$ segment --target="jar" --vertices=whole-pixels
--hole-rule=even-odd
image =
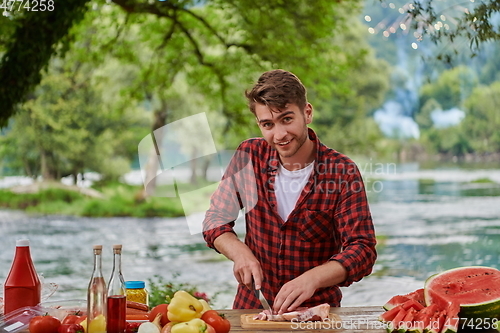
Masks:
[[[143,281],[127,281],[125,282],[126,292],[126,298],[127,300],[136,302],[148,305],[149,307],[149,296],[147,291],[145,288],[145,282]]]

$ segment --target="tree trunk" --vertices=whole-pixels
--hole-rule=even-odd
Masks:
[[[162,138],[155,138],[153,132],[158,129],[166,125],[166,122],[168,113],[168,109],[166,101],[162,100],[160,108],[154,111],[154,117],[152,127],[152,132],[151,134],[154,145],[151,151],[145,168],[147,185],[148,191],[144,188],[136,195],[136,200],[141,201],[145,200],[149,196],[155,192],[156,186],[157,162],[157,158],[156,158],[159,154],[159,150],[156,142],[161,142]]]
[[[191,175],[190,179],[190,183],[193,185],[197,185],[198,181],[197,176],[197,159],[195,158],[197,155],[197,149],[198,148],[194,147],[192,149],[192,157],[190,161]]]
[[[42,148],[40,153],[41,159],[41,172],[43,180],[47,181],[50,180],[54,180],[56,179],[54,169],[50,162],[50,154],[48,153],[43,149]]]
[[[203,162],[201,168],[201,172],[200,176],[204,181],[208,181],[208,171],[210,164],[211,161],[209,157],[207,155],[203,160]]]

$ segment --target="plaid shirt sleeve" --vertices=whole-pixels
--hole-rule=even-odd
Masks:
[[[217,189],[211,197],[210,207],[206,213],[203,225],[203,235],[206,242],[209,247],[217,250],[214,245],[215,239],[224,233],[229,232],[236,234],[233,229],[236,220],[241,209],[249,205],[248,195],[241,196],[240,192],[245,188],[245,184],[255,184],[255,179],[253,172],[252,164],[248,154],[240,146],[233,156]]]
[[[337,222],[338,230],[342,245],[342,251],[332,256],[330,260],[335,260],[339,262],[346,268],[348,278],[339,286],[347,286],[362,279],[365,276],[370,274],[377,256],[375,248],[376,241],[373,224],[363,181],[358,169],[354,163],[349,163],[348,177],[348,181],[344,182],[342,187],[338,204],[334,218]]]

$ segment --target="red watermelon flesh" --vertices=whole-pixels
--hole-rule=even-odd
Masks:
[[[418,311],[413,308],[410,308],[407,312],[406,314],[399,324],[399,330],[403,332],[408,330],[411,329],[412,329],[413,325],[414,318]]]
[[[428,326],[431,319],[438,310],[438,309],[437,305],[432,305],[427,307],[426,307],[419,311],[418,312],[414,318],[413,329],[414,332],[418,332],[422,333],[427,326]]]
[[[392,321],[392,325],[390,325],[392,329],[398,329],[400,328],[400,324],[403,320],[407,313],[407,311],[403,309],[401,309]]]
[[[478,266],[462,267],[449,270],[433,276],[428,279],[425,284],[425,300],[427,304],[433,303],[434,295],[439,295],[449,301],[463,305],[476,304],[500,299],[500,271],[494,268]]]
[[[383,313],[379,316],[379,320],[381,321],[388,322],[392,322],[396,316],[402,308],[402,305],[399,305]]]
[[[439,311],[438,313],[437,311],[426,326],[425,331],[429,332],[430,333],[437,333],[441,332],[444,323],[444,319],[446,315],[445,311]]]
[[[389,310],[396,306],[404,303],[410,300],[413,300],[425,306],[424,292],[423,288],[412,292],[405,295],[398,295],[394,296],[385,304],[383,306],[384,309]]]
[[[403,309],[407,310],[412,309],[412,308],[416,310],[420,310],[424,308],[424,305],[423,305],[416,301],[412,299],[410,299],[402,304]]]
[[[442,333],[453,333],[458,331],[459,323],[459,314],[460,308],[459,304],[454,303],[450,303],[447,309],[446,310],[446,315],[441,332]]]
[[[455,304],[460,306],[459,318],[494,318],[500,316],[500,271],[494,268],[478,266],[472,266],[470,267],[462,267],[449,270],[430,277],[425,283],[425,300],[427,304],[437,304],[442,309],[447,309],[449,303]]]

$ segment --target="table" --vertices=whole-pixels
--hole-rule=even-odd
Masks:
[[[333,332],[352,333],[356,332],[361,333],[386,333],[386,325],[378,320],[378,316],[385,311],[381,306],[367,306],[365,307],[343,307],[331,308],[330,312],[338,315],[342,318],[342,323],[333,324],[329,327],[317,329],[311,328],[314,326],[300,325],[296,324],[296,328],[289,330],[279,330],[279,333],[316,332]],[[261,310],[216,310],[219,312],[225,314],[226,318],[231,322],[231,332],[260,333],[278,332],[276,329],[270,330],[257,329],[259,330],[245,329],[241,327],[240,318],[242,314],[258,313]]]

